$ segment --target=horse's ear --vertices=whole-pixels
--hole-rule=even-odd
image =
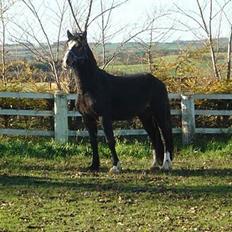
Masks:
[[[72,33],[68,30],[67,31],[67,36],[69,40],[73,39],[74,37]]]

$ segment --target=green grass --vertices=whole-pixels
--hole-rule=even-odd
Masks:
[[[117,64],[115,65],[109,65],[111,66],[107,67],[107,71],[111,73],[122,74],[131,74],[145,72],[149,72],[149,66],[145,64],[132,64],[128,65],[122,64]]]
[[[149,65],[145,63],[144,64],[140,63],[141,64],[114,64],[110,65],[107,67],[107,71],[111,73],[122,74],[130,74],[144,72],[150,72],[149,67]],[[201,70],[200,73],[205,76],[210,75],[212,66],[211,63],[210,53],[205,53],[204,56],[206,58],[198,59],[192,59],[192,65]],[[165,62],[165,63],[170,65],[169,72],[170,72],[170,76],[175,76],[175,73],[176,67],[172,65],[176,64],[177,66],[177,60],[179,55],[175,54],[171,54],[173,55],[167,55],[155,58],[154,61],[154,65],[159,65],[160,67],[160,61],[162,58]],[[225,64],[226,60],[226,53],[220,53],[220,54],[218,58],[218,64],[220,65]],[[223,72],[223,69],[220,71]]]
[[[0,138],[0,231],[148,231],[232,231],[232,140],[228,138],[201,138],[196,140],[194,146],[182,147],[177,138],[175,152],[176,156],[173,165],[173,171],[169,173],[164,173],[160,171],[152,174],[149,170],[151,159],[149,143],[139,140],[128,141],[122,140],[118,141],[117,149],[123,166],[123,172],[119,175],[111,175],[107,172],[111,166],[108,148],[104,143],[100,143],[101,169],[99,173],[90,173],[86,169],[90,161],[90,148],[87,142],[82,141],[77,144],[69,144],[61,145],[49,140],[31,140]]]

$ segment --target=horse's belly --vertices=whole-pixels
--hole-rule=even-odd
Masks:
[[[112,114],[112,120],[115,121],[125,120],[129,120],[135,117],[137,115],[129,114]]]
[[[112,119],[115,120],[128,120],[134,118],[134,117],[139,115],[143,113],[144,112],[146,107],[145,106],[141,107],[136,107],[128,106],[124,107],[120,106],[122,107],[114,107],[112,110]]]

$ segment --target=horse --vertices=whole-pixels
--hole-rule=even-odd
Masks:
[[[68,29],[67,34],[68,39],[66,45],[66,50],[62,61],[64,69],[72,69],[76,77],[77,92],[78,96],[76,105],[78,110],[82,116],[84,124],[89,134],[92,152],[92,165],[89,167],[91,171],[99,171],[100,163],[98,151],[97,132],[97,123],[100,122],[102,124],[106,140],[111,151],[112,165],[110,172],[118,174],[121,170],[121,165],[115,147],[116,142],[114,136],[112,122],[119,120],[128,120],[137,116],[141,122],[150,139],[152,146],[153,161],[151,168],[156,169],[170,170],[172,166],[173,154],[173,146],[171,120],[170,108],[167,90],[165,84],[160,80],[151,74],[146,73],[122,76],[115,76],[99,68],[87,41],[87,31],[71,33]]]

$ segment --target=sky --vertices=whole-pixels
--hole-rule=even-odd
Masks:
[[[157,16],[161,14],[166,14],[166,17],[161,17],[155,21],[155,26],[154,39],[168,41],[178,40],[187,40],[198,39],[204,36],[204,32],[198,30],[200,27],[187,17],[180,14],[174,13],[177,9],[174,4],[178,5],[182,9],[186,12],[195,16],[193,17],[198,17],[196,13],[198,11],[196,3],[196,0],[129,0],[127,3],[114,10],[111,15],[110,26],[107,30],[107,34],[108,42],[119,42],[128,38],[128,36],[132,35],[148,24],[148,15],[153,15]],[[8,17],[15,23],[8,23],[7,28],[8,31],[7,42],[13,42],[15,37],[22,39],[31,39],[29,35],[24,33],[23,29],[29,30],[31,35],[32,31],[43,43],[46,40],[42,32],[38,23],[31,13],[22,3],[19,3],[14,5],[8,15]],[[55,42],[57,38],[58,29],[57,10],[58,12],[57,1],[60,3],[64,0],[31,0],[34,4],[35,8],[37,9],[50,40]],[[100,17],[98,20],[91,24],[88,30],[88,36],[89,40],[97,41],[100,37]],[[66,29],[73,29],[73,21],[70,15],[69,8],[64,17],[65,18],[61,33],[61,40],[66,40]],[[221,36],[225,37],[229,35],[229,24],[224,20],[220,28]],[[92,17],[98,14],[100,7],[99,0],[94,0],[93,6]],[[73,2],[78,2],[78,8],[81,12],[82,15],[86,0],[73,0]],[[222,5],[227,0],[214,0],[213,3],[215,13],[218,9],[216,2]],[[216,35],[219,27],[218,18],[215,18],[213,30],[216,37]],[[140,34],[140,39],[148,40],[149,34],[147,33]],[[192,25],[190,26],[195,29],[193,33],[186,27],[182,24]],[[226,9],[230,18],[232,16],[232,7]],[[164,36],[160,36],[164,31],[169,29],[169,33]],[[106,4],[110,4],[111,0],[105,0]],[[204,12],[207,16],[207,7]],[[204,0],[199,0],[202,4]],[[115,0],[116,3],[121,0]],[[2,1],[8,2],[7,0]]]

